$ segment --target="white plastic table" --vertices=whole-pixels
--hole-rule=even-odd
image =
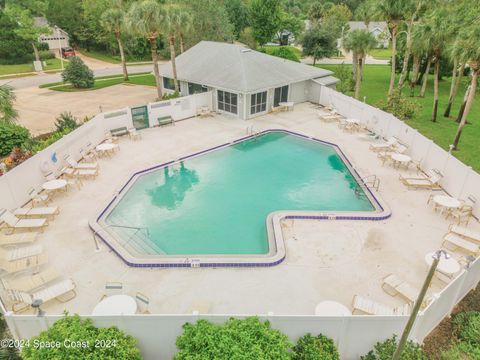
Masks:
[[[444,208],[451,209],[459,208],[461,206],[461,202],[458,200],[450,196],[446,195],[437,195],[433,197],[433,201],[438,205]]]
[[[392,159],[397,167],[400,165],[405,165],[407,168],[411,161],[412,160],[410,156],[403,154],[397,153],[393,153],[391,156]]]
[[[102,153],[107,154],[111,154],[118,146],[117,144],[109,143],[103,143],[96,146],[96,150]]]
[[[46,182],[42,184],[42,188],[47,191],[56,191],[62,189],[64,189],[67,185],[67,181],[62,179],[54,179],[56,180],[51,180]]]
[[[347,118],[346,120],[345,118],[345,122],[349,123],[350,124],[354,124],[358,125],[360,123],[359,120],[351,118]]]
[[[460,271],[460,265],[456,259],[452,257],[446,259],[442,256],[438,264],[436,271],[437,277],[443,281],[448,282],[454,275]],[[425,255],[425,260],[426,264],[430,267],[433,262],[433,256],[436,252],[430,252]]]
[[[126,295],[115,295],[107,297],[97,304],[93,310],[92,315],[132,315],[136,313],[137,309],[137,305],[135,299],[130,296]]]
[[[347,307],[340,303],[335,301],[323,301],[318,304],[315,309],[315,315],[322,316],[347,316],[352,315],[350,310]]]
[[[279,106],[281,106],[287,108],[287,110],[293,110],[294,108],[294,102],[279,102]]]

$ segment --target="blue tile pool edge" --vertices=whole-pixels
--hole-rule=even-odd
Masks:
[[[337,153],[345,164],[350,172],[366,194],[375,209],[370,216],[367,212],[352,212],[332,211],[325,214],[319,211],[305,211],[305,215],[300,211],[293,212],[285,211],[279,212],[280,218],[275,221],[279,222],[284,219],[335,220],[359,220],[380,221],[388,219],[391,215],[391,211],[384,201],[374,194],[371,190],[364,182],[362,178],[352,163],[337,144],[288,130],[275,128],[261,131],[255,134],[242,137],[238,139],[184,156],[177,159],[166,162],[135,172],[126,182],[107,205],[93,221],[89,219],[89,226],[96,236],[100,238],[125,264],[131,267],[160,268],[189,268],[198,267],[202,268],[229,267],[268,267],[275,266],[284,261],[286,257],[286,253],[284,249],[284,239],[274,239],[278,252],[280,243],[284,251],[280,256],[273,256],[269,259],[258,259],[258,261],[240,261],[230,262],[226,261],[204,262],[193,263],[186,260],[196,260],[194,254],[192,258],[186,257],[183,262],[149,262],[143,263],[128,259],[100,233],[103,229],[98,222],[109,209],[118,197],[137,177],[148,172],[160,169],[182,161],[212,152],[256,137],[265,134],[273,132],[281,132],[296,136],[332,147]],[[163,258],[159,257],[157,259],[161,260]],[[313,215],[318,213],[322,215]],[[229,255],[223,255],[225,258]]]

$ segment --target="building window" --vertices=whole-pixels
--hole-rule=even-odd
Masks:
[[[163,78],[163,87],[166,88],[164,89],[175,90],[175,87],[174,80],[170,78],[164,77]]]
[[[280,106],[279,105],[279,103],[282,102],[287,102],[288,100],[288,85],[285,86],[276,88],[275,87],[274,96],[274,107]]]
[[[267,110],[266,109],[267,93],[265,90],[264,92],[260,92],[255,94],[251,94],[250,114],[254,114],[262,112]]]
[[[219,90],[217,91],[218,95],[218,109],[224,111],[229,112],[235,114],[237,114],[238,104],[237,94],[231,93],[224,91]]]
[[[188,94],[191,95],[193,94],[206,92],[208,91],[207,87],[204,86],[199,84],[189,82],[188,85]]]

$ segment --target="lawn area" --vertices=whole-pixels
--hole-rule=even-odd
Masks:
[[[291,46],[283,46],[289,48],[294,52],[296,56],[300,59],[303,57],[302,54],[301,50],[295,47]],[[279,46],[270,45],[266,45],[262,47],[265,48],[267,54],[271,54],[272,49],[276,48]]]
[[[374,58],[380,60],[389,60],[391,57],[391,49],[389,48],[378,48],[376,49],[372,49],[369,51],[369,55],[370,55]]]
[[[448,119],[443,117],[443,113],[448,99],[450,84],[449,78],[445,78],[440,81],[439,107],[436,124],[431,121],[431,115],[433,104],[433,75],[430,75],[428,86],[425,98],[415,97],[415,100],[423,107],[416,119],[408,121],[409,125],[417,129],[424,135],[432,140],[444,149],[448,150],[448,146],[452,143],[457,129],[457,123],[452,120],[457,114],[463,98],[464,92],[469,82],[470,78],[464,78],[451,113],[452,118]],[[470,112],[469,119],[469,124],[464,129],[460,141],[458,150],[454,152],[454,156],[466,164],[472,167],[475,171],[480,172],[480,158],[478,150],[478,140],[480,137],[480,96],[477,91],[475,102]],[[390,66],[380,65],[366,65],[362,84],[361,95],[361,100],[365,95],[367,103],[375,105],[381,100],[385,100],[388,89],[390,70]],[[321,67],[335,72],[336,68],[340,65],[319,65]],[[416,95],[420,91],[420,87],[416,87]],[[409,89],[406,89],[405,94],[409,94]]]
[[[0,75],[18,74],[32,72],[34,72],[33,63],[29,63],[25,64],[5,65],[0,65]],[[56,59],[51,59],[45,60],[46,65],[44,68],[45,71],[50,71],[56,69],[61,69],[61,64],[59,59],[55,58]]]
[[[123,81],[123,75],[117,75],[107,76],[95,78],[95,82],[93,88],[83,89],[77,89],[72,87],[72,85],[60,82],[45,84],[41,85],[40,88],[48,88],[51,90],[69,92],[76,92],[97,90],[111,86],[123,83],[138,85],[151,86],[156,86],[155,80],[154,76],[149,73],[143,73],[139,74],[129,75],[129,81]]]
[[[80,49],[82,50],[75,50],[86,56],[91,58],[110,63],[117,64],[121,62],[120,60],[109,54],[103,52],[95,51],[88,51],[84,49]]]

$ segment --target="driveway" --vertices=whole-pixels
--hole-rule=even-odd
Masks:
[[[28,128],[33,135],[38,135],[55,130],[54,122],[57,116],[64,111],[69,111],[81,121],[86,116],[92,116],[100,112],[117,109],[128,106],[141,105],[155,101],[156,95],[156,87],[122,84],[121,84],[97,90],[77,92],[62,92],[34,87],[25,88],[16,90],[17,99],[15,107],[19,113],[18,123]]]

